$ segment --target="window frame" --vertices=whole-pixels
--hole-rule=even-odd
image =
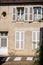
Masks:
[[[41,40],[39,39],[38,41],[37,36],[37,32],[39,32],[39,38],[40,36],[40,31],[34,31],[32,31],[32,50],[33,50],[37,49],[38,47],[37,41],[38,42]],[[33,38],[34,32],[35,32],[36,36],[35,34],[36,37],[36,40],[33,40]],[[35,49],[34,49],[33,44],[35,44],[36,44],[36,45]],[[34,42],[35,42],[36,43],[34,43]]]
[[[29,6],[29,9],[32,8],[32,12],[30,13],[29,11],[29,21],[33,21],[33,6]],[[32,20],[30,19],[30,15],[32,15]]]
[[[15,34],[15,50],[24,50],[24,31],[16,31]],[[21,48],[21,39],[18,41],[20,41],[19,44],[19,48],[16,48],[16,32],[19,32],[19,37],[20,36],[22,35],[20,33],[23,32],[23,48]],[[20,38],[21,38],[22,37],[20,37]]]
[[[0,48],[3,48],[9,47],[8,46],[8,36],[0,36]],[[1,45],[1,38],[6,38],[7,40],[7,44],[6,42],[7,46],[5,47],[4,46],[2,47]]]
[[[42,9],[41,11],[42,19],[43,17],[43,11]],[[41,8],[43,9],[43,7]]]
[[[22,7],[24,8],[24,15],[23,20],[20,20],[17,22],[21,21],[25,22],[29,22],[34,21],[34,9],[33,8],[36,7],[41,7],[41,19],[42,17],[42,9],[43,7],[42,6],[19,6]],[[13,20],[13,15],[16,15],[15,16],[15,20],[12,21],[17,21],[17,11],[17,7],[20,7],[18,6],[16,6],[12,8],[12,18]],[[13,10],[15,7],[16,13],[14,14],[13,14]],[[28,11],[25,15],[25,7],[26,9],[27,7]],[[28,18],[28,20],[25,20],[25,16],[26,14]],[[32,13],[30,13],[29,10],[31,7],[32,9]],[[32,15],[32,20],[30,20],[30,15]],[[27,14],[28,14],[29,15],[27,15]],[[35,21],[36,21],[36,20],[35,19]]]
[[[17,21],[17,12],[16,7],[13,7],[12,10],[12,21],[16,21]],[[15,8],[15,14],[13,11]],[[15,16],[15,20],[13,18],[13,16]]]
[[[37,13],[37,19],[35,20],[34,17],[35,13],[34,15],[34,6],[33,9],[33,21],[35,21],[37,21],[38,17],[38,10]],[[41,15],[40,15],[42,19],[42,7],[40,6],[35,6],[36,9],[37,7],[41,8]]]
[[[33,21],[33,12],[31,14],[29,11],[30,11],[30,6],[28,7],[29,6],[24,7],[23,5],[24,10],[24,14],[23,21],[26,21],[24,22],[28,21],[31,22],[29,21]],[[13,15],[15,15],[15,20],[12,21],[18,21],[17,18],[17,8],[18,7],[13,7],[12,12],[13,13],[13,9],[15,8],[16,12],[15,14],[13,14],[12,13],[12,17],[13,19]],[[30,16],[28,15],[31,15],[32,14],[32,20],[29,19]],[[27,12],[26,14],[25,11],[26,7],[28,11]],[[27,15],[27,20],[25,20],[25,15]],[[32,12],[33,10],[33,8],[31,5],[32,9]],[[21,21],[23,20],[18,20]]]
[[[18,15],[17,16],[17,21],[25,21],[24,20],[24,7],[20,7],[16,7],[16,11],[17,9],[18,8],[23,8],[23,20],[22,18],[22,14],[21,16],[22,10],[22,9],[19,10],[19,14],[20,12],[19,17],[20,15],[19,20],[18,19]],[[18,14],[18,11],[17,10],[17,14]]]
[[[29,13],[28,11],[29,11],[29,8],[28,6],[25,7],[24,8],[24,20],[25,22],[28,21],[29,21],[29,15],[26,14],[30,14]],[[27,9],[27,11],[28,9],[27,13],[25,13],[25,9]],[[25,18],[26,15],[27,15],[27,19],[27,20]]]

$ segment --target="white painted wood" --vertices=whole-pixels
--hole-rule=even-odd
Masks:
[[[28,7],[24,7],[24,21],[30,21],[29,20],[29,7],[27,6]],[[27,16],[27,20],[26,20],[26,16]]]
[[[13,9],[12,7],[12,21],[14,21],[18,20],[17,19],[17,11],[15,6]],[[15,20],[13,18],[13,16],[15,16]],[[14,12],[14,10],[15,10],[15,11]]]
[[[32,60],[34,58],[32,57],[27,57],[26,60]]]
[[[5,48],[0,48],[0,55],[8,55],[8,51],[7,47],[3,47]]]
[[[13,60],[16,61],[21,61],[21,58],[23,57],[17,57]]]
[[[30,22],[33,21],[33,14],[34,16],[33,11],[33,6],[30,6],[29,9],[29,20]],[[32,16],[32,19],[30,19],[30,16]],[[30,13],[30,11],[31,11],[31,12]]]
[[[40,40],[40,31],[32,31],[32,47],[33,51],[35,49],[37,49],[38,45],[37,41],[38,43]],[[35,43],[35,47],[34,49],[34,45]],[[35,39],[34,40],[34,38],[35,38]]]
[[[8,55],[8,36],[0,36],[0,55]],[[7,46],[5,47],[3,46],[2,48],[1,43],[1,38],[4,38],[2,39],[6,38],[7,40],[7,44],[6,42]]]
[[[18,49],[20,50],[21,49],[21,50],[24,49],[24,31],[16,31],[15,34],[15,49],[19,50]],[[19,40],[19,48],[16,47],[16,42],[18,42]],[[19,39],[16,38],[17,33],[19,33]],[[21,36],[23,32],[23,40],[21,40]],[[22,43],[21,42],[23,41],[23,44],[22,49],[21,46]]]
[[[10,61],[8,60],[12,57],[9,57],[5,60],[8,61]]]

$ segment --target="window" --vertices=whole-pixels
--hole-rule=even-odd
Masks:
[[[37,49],[39,47],[38,43],[39,45],[40,37],[40,32],[38,31],[33,31],[32,34],[32,47],[33,49]]]
[[[17,21],[21,21],[19,20],[23,21],[24,19],[24,7],[18,7],[17,10]]]
[[[24,32],[22,31],[16,31],[16,40],[15,38],[16,42],[16,49],[23,49],[24,47],[23,43],[24,45]]]
[[[17,7],[13,8],[13,20],[16,21],[16,20],[19,21],[32,21],[33,19],[33,9],[34,8],[30,7],[26,6],[28,7]]]
[[[25,7],[24,8],[24,21],[30,21],[28,22],[33,21],[33,7],[27,7],[29,6]]]
[[[34,7],[34,20],[37,20],[41,19],[41,7]]]
[[[16,21],[27,21],[25,22],[30,21],[28,22],[35,20],[39,20],[43,18],[43,8],[41,7],[35,7],[31,6],[28,6],[24,7],[17,7],[13,8],[13,20]]]
[[[6,32],[0,32],[0,47],[7,47],[7,43],[8,33]]]

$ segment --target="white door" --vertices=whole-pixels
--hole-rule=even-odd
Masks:
[[[0,33],[0,55],[8,55],[8,34],[6,33]]]

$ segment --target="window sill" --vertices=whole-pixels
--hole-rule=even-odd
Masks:
[[[34,21],[14,21],[13,19],[12,23],[32,23]]]
[[[16,51],[23,51],[25,49],[21,49],[15,48]]]

